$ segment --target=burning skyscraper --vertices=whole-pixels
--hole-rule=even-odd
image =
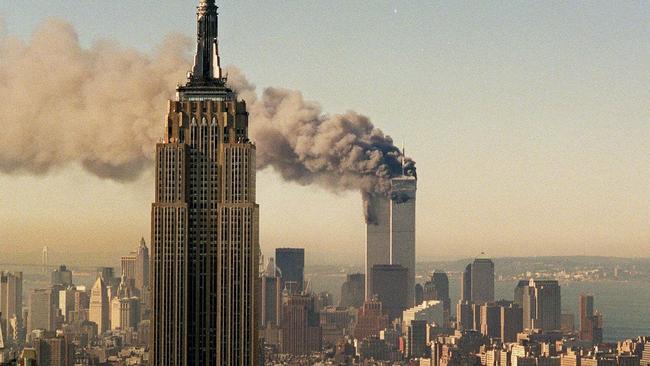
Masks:
[[[377,193],[366,196],[367,212],[366,253],[365,263],[366,283],[366,300],[371,299],[373,295],[373,283],[372,268],[376,265],[389,264],[400,265],[408,270],[407,293],[406,305],[411,308],[414,304],[415,270],[415,204],[417,181],[414,171],[405,170],[401,176],[390,178],[390,191],[386,193]]]

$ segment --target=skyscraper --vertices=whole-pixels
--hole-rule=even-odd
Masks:
[[[132,252],[127,255],[123,255],[121,258],[121,275],[126,281],[130,283],[131,286],[135,287],[135,277],[136,257],[136,253]]]
[[[275,326],[279,326],[281,316],[282,304],[282,299],[281,274],[279,270],[276,266],[273,258],[271,258],[264,272],[260,277],[260,296],[257,304],[259,307],[259,323],[262,328],[270,323]]]
[[[413,306],[415,299],[415,203],[416,196],[417,180],[414,176],[404,176],[391,178],[391,191],[389,195],[379,194],[373,194],[366,196],[369,216],[366,230],[366,255],[365,260],[366,282],[366,299],[370,299],[374,295],[372,291],[373,287],[372,268],[376,265],[391,264],[400,265],[407,269],[406,303],[408,307]]]
[[[74,310],[75,303],[75,299],[77,291],[75,287],[69,287],[58,291],[58,303],[59,309],[63,318],[67,323],[71,323],[71,314]]]
[[[295,355],[304,355],[312,352],[321,350],[321,334],[320,320],[318,311],[315,307],[315,299],[313,295],[307,294],[290,294],[284,301],[283,305],[282,326],[282,352]]]
[[[515,342],[517,338],[517,334],[523,330],[523,312],[521,307],[516,304],[504,305],[506,304],[500,306],[501,313],[500,318],[501,318],[500,331],[500,337],[503,342]]]
[[[71,286],[73,283],[72,276],[72,272],[64,265],[62,265],[51,273],[51,285],[55,286],[59,285],[65,287]]]
[[[23,305],[22,296],[23,276],[22,272],[0,272],[0,327],[6,344],[16,340],[19,329],[23,327],[22,310]]]
[[[74,346],[65,337],[59,336],[48,336],[36,339],[34,342],[34,346],[37,354],[37,365],[62,366],[72,365],[73,363]]]
[[[599,313],[594,311],[594,299],[593,295],[585,294],[580,294],[580,340],[596,343],[602,342],[603,331],[602,330],[602,315]]]
[[[524,281],[520,281],[515,291],[515,302],[518,302],[518,289],[522,288],[523,329],[539,329],[543,331],[549,331],[560,330],[561,326],[561,301],[560,286],[556,280],[535,280],[531,279],[526,286],[521,286]]]
[[[141,238],[139,245],[136,251],[133,251],[128,254],[121,257],[121,275],[125,276],[126,280],[136,291],[139,296],[142,296],[143,292],[148,285],[148,281],[149,273],[148,275],[149,261],[149,251],[143,238]]]
[[[406,336],[406,341],[405,354],[409,357],[420,357],[424,356],[424,352],[426,347],[427,335],[427,322],[424,320],[411,320],[407,327]]]
[[[103,278],[98,276],[91,290],[89,309],[89,320],[97,324],[98,334],[102,334],[110,328],[109,319],[109,300],[108,291]]]
[[[123,274],[119,287],[116,292],[116,296],[110,301],[110,317],[111,329],[120,329],[124,330],[133,329],[137,327],[139,320],[140,310],[139,305],[140,303],[137,297],[133,296],[129,282]]]
[[[425,282],[423,290],[423,300],[437,300],[442,302],[443,304],[445,316],[445,324],[442,326],[447,326],[451,315],[451,301],[449,291],[449,280],[447,275],[445,272],[437,270],[433,273],[430,281]]]
[[[501,308],[498,304],[492,303],[484,303],[480,305],[481,318],[480,329],[481,333],[486,336],[490,338],[496,338],[500,337],[501,333]]]
[[[141,298],[144,299],[144,294],[149,284],[149,250],[144,239],[145,238],[141,238],[139,246],[136,252],[135,259],[135,287],[140,293]]]
[[[151,319],[150,364],[154,366],[173,365],[252,365],[258,362],[257,325],[255,318],[255,284],[258,279],[258,206],[255,202],[255,146],[248,138],[248,114],[245,101],[237,101],[237,94],[227,86],[221,70],[218,49],[218,13],[214,0],[201,0],[197,9],[197,45],[193,68],[185,84],[177,88],[176,98],[168,103],[163,142],[156,145],[155,200],[152,206],[152,232],[150,265]]]
[[[352,274],[348,274],[346,279],[341,288],[341,296],[339,305],[342,307],[352,307],[359,308],[364,305],[365,291],[365,275],[361,273],[354,273]]]
[[[490,259],[484,258],[477,258],[472,262],[471,269],[471,301],[478,304],[494,301],[494,290],[495,286],[494,279],[494,264]]]
[[[471,290],[472,286],[472,265],[470,262],[465,268],[462,274],[461,291],[461,301],[472,301],[472,294]]]
[[[280,269],[282,276],[283,289],[287,283],[293,283],[290,287],[295,289],[299,293],[303,290],[304,284],[304,273],[305,253],[303,248],[276,248],[275,253],[276,266]]]
[[[481,304],[494,301],[494,264],[490,259],[484,258],[478,258],[466,266],[462,275],[461,290],[461,301],[470,301],[480,305]]]
[[[371,336],[379,336],[380,331],[388,327],[389,323],[388,316],[383,309],[382,304],[377,298],[375,298],[365,301],[362,307],[358,309],[358,313],[353,335],[359,341]]]
[[[56,302],[58,295],[58,290],[48,289],[34,289],[30,295],[29,302],[29,310],[28,314],[29,318],[27,331],[30,332],[36,329],[40,329],[50,331],[56,330],[58,308]]]
[[[407,301],[407,291],[409,271],[401,265],[374,265],[371,272],[374,279],[372,291],[382,303],[384,311],[388,314],[390,321],[401,316],[402,312],[408,308]]]

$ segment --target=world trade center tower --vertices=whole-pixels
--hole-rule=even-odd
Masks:
[[[391,265],[404,267],[407,271],[407,283],[405,305],[409,307],[415,306],[415,260],[416,256],[415,245],[415,204],[417,185],[417,177],[404,174],[390,179],[391,187],[389,194],[372,194],[367,197],[369,219],[366,226],[366,250],[365,263],[366,285],[366,301],[377,295],[376,288],[385,284],[375,282],[373,276],[373,266]]]
[[[256,299],[254,288],[257,277],[259,244],[258,209],[255,199],[255,145],[248,140],[248,115],[245,102],[237,99],[237,94],[227,87],[220,65],[217,35],[217,7],[213,0],[201,0],[197,12],[197,45],[194,65],[185,85],[177,87],[176,99],[169,101],[164,127],[164,140],[156,146],[155,171],[155,201],[152,206],[152,244],[150,261],[151,315],[150,365],[159,366],[182,365],[258,365],[257,331],[254,312]]]

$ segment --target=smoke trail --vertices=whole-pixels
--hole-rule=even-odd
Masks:
[[[44,23],[27,43],[0,33],[0,113],[3,128],[0,137],[0,173],[43,174],[72,163],[78,163],[90,173],[103,178],[124,181],[135,179],[146,169],[152,166],[153,146],[163,133],[162,112],[177,83],[182,80],[189,67],[190,40],[180,36],[170,36],[150,55],[119,47],[109,42],[100,42],[88,49],[82,48],[74,29],[65,22],[51,20]],[[305,185],[315,184],[331,191],[358,190],[369,193],[387,193],[390,188],[388,178],[402,173],[402,155],[391,139],[373,125],[367,117],[351,111],[343,114],[325,115],[316,103],[305,101],[300,92],[278,88],[266,88],[258,98],[254,87],[237,68],[228,69],[230,84],[249,105],[251,139],[256,142],[258,168],[272,167],[286,180]],[[415,169],[412,161],[406,160],[405,172],[414,175]]]

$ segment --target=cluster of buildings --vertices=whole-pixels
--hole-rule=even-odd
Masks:
[[[542,365],[550,357],[559,360],[566,358],[599,358],[602,352],[602,315],[594,309],[593,295],[580,295],[580,323],[578,331],[574,329],[573,317],[561,312],[561,288],[556,280],[521,280],[515,285],[512,300],[494,300],[494,263],[488,258],[478,258],[467,266],[463,275],[460,299],[452,312],[447,273],[436,270],[426,282],[413,285],[413,304],[409,307],[408,272],[391,265],[373,265],[374,294],[368,297],[365,275],[360,273],[349,274],[342,286],[339,304],[333,305],[329,294],[312,292],[308,282],[304,281],[304,249],[281,248],[276,250],[276,260],[270,259],[260,273],[258,314],[260,342],[264,345],[267,365],[286,364],[311,364],[316,358],[325,364],[411,364],[423,365],[478,364],[493,366]],[[530,361],[534,357],[542,357],[542,361]],[[620,353],[626,361],[628,355]]]
[[[63,265],[51,272],[50,286],[31,290],[28,294],[23,294],[23,274],[7,272],[0,273],[0,364],[42,365],[46,366],[101,365],[146,365],[146,350],[149,334],[149,309],[147,298],[149,283],[149,249],[142,239],[137,250],[121,258],[121,276],[115,276],[113,267],[102,267],[97,270],[97,277],[91,289],[75,284],[72,270]],[[23,304],[23,295],[27,298],[27,304]]]

